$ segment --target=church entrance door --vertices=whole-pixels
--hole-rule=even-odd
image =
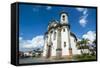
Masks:
[[[51,46],[48,46],[47,58],[49,58],[51,55]]]

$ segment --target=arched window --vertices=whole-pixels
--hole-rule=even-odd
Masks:
[[[63,17],[63,21],[65,21],[65,15],[61,16]]]
[[[54,32],[54,41],[56,38],[56,32]]]
[[[63,32],[65,32],[65,28],[63,28]]]
[[[66,47],[66,42],[64,42],[64,47]]]

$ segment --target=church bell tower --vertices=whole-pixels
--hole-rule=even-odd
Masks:
[[[60,17],[60,23],[63,24],[68,24],[68,14],[65,12],[61,12]]]

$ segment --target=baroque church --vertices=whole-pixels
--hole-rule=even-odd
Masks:
[[[68,20],[68,14],[65,12],[61,12],[60,15],[60,20],[59,21],[55,20],[52,20],[49,24],[47,30],[46,34],[45,32],[44,41],[44,46],[43,53],[43,57],[48,58],[59,58],[71,56],[78,54],[81,54],[80,50],[78,50],[77,46],[76,48],[77,38],[74,33],[70,31],[70,24]]]

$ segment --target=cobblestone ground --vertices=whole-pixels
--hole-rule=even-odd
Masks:
[[[30,63],[36,63],[40,62],[38,63],[43,62],[52,62],[65,61],[76,61],[72,59],[68,59],[64,58],[57,60],[59,59],[47,59],[40,57],[38,58],[34,57],[30,57],[28,58],[23,58],[19,59],[19,63],[21,64]]]

